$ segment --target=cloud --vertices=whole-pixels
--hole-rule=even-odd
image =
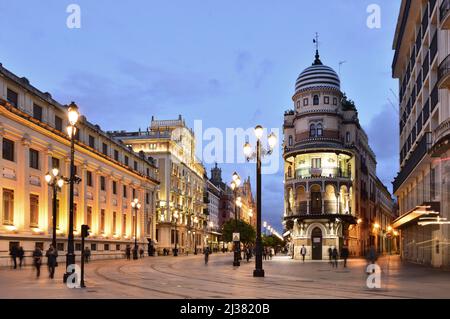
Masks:
[[[259,62],[254,61],[251,54],[247,51],[238,51],[235,61],[235,70],[238,75],[245,81],[249,81],[253,84],[253,88],[259,88],[269,73],[271,72],[273,65],[272,61],[268,59],[264,59]]]
[[[246,67],[251,63],[252,58],[250,53],[246,51],[242,51],[238,52],[235,62],[235,69],[237,73],[241,73],[245,71]]]

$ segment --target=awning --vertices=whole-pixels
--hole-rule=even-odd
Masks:
[[[413,209],[399,217],[393,222],[392,226],[395,230],[395,228],[401,228],[413,222],[422,217],[438,216],[440,213],[440,202],[425,202],[418,206]]]

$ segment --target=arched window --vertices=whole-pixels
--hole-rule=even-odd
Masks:
[[[293,142],[293,138],[291,134],[288,139],[288,145],[291,146],[292,146]]]
[[[315,137],[316,135],[316,129],[315,124],[311,124],[310,127],[310,137]]]
[[[317,124],[316,129],[316,135],[319,137],[323,135],[323,129],[322,124],[318,123],[320,124]]]
[[[288,167],[288,177],[292,177],[292,172],[291,167]]]
[[[314,95],[313,100],[313,105],[319,105],[319,96],[318,95]]]

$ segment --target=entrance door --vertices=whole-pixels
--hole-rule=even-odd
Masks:
[[[320,228],[317,227],[313,229],[311,238],[312,244],[312,259],[315,260],[321,260],[322,258],[322,233]]]

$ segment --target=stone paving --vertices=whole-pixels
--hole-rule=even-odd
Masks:
[[[264,261],[265,278],[254,278],[252,274],[254,267],[254,258],[249,263],[242,261],[240,267],[232,267],[233,254],[218,253],[210,256],[209,264],[205,266],[202,255],[184,256],[147,257],[135,261],[119,260],[110,260],[94,261],[86,265],[86,289],[69,289],[62,283],[62,275],[64,271],[64,265],[60,265],[53,280],[48,278],[47,271],[43,264],[40,278],[36,279],[31,267],[15,270],[7,268],[0,268],[0,298],[66,298],[71,299],[86,298],[90,299],[109,298],[240,298],[293,298],[297,299],[318,298],[450,298],[450,272],[416,265],[401,263],[397,256],[384,257],[378,261],[382,271],[380,289],[369,289],[366,285],[367,274],[365,273],[366,261],[361,259],[351,259],[348,263],[348,268],[344,268],[341,261],[337,269],[332,267],[328,262],[305,262],[293,260],[285,256],[277,256],[269,261]]]

